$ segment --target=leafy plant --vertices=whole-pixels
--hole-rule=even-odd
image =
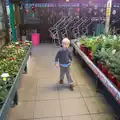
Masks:
[[[114,40],[114,36],[112,35],[99,35],[101,36],[90,38],[83,38],[81,39],[83,40],[79,41],[87,47],[91,49],[93,55],[95,60],[99,60],[102,61],[103,64],[108,68],[109,68],[109,71],[114,74],[119,82],[120,82],[120,38],[118,35],[116,40],[115,38]]]
[[[0,108],[4,102],[4,100],[5,100],[8,93],[12,85],[13,85],[14,79],[16,76],[20,68],[22,62],[31,44],[31,42],[26,41],[24,42],[10,43],[2,48],[0,56]],[[5,78],[4,79],[1,75],[4,73],[8,73],[9,75],[9,77]]]

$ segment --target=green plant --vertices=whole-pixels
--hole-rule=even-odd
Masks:
[[[120,75],[116,75],[115,78],[116,76],[117,82],[120,82]]]
[[[16,76],[20,68],[22,62],[31,44],[31,42],[27,42],[27,41],[25,42],[17,42],[17,44],[15,43],[10,43],[2,48],[0,56],[0,107],[1,107],[4,101],[5,100],[8,93],[12,85],[13,85],[14,79]],[[9,74],[9,77],[5,78],[7,77],[2,77],[3,73],[4,75],[5,73]]]
[[[86,46],[86,47],[91,48],[92,53],[94,57],[94,59],[102,61],[103,64],[108,68],[110,72],[114,74],[116,76],[117,76],[118,81],[120,81],[120,74],[119,76],[120,72],[120,42],[119,37],[120,39],[119,35],[117,39],[116,38],[115,40],[113,35],[109,35],[105,36],[106,35],[101,35],[97,37],[92,38],[94,39],[86,38],[86,36],[84,40],[84,37],[80,42]]]

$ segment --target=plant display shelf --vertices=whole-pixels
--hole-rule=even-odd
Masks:
[[[103,84],[112,95],[114,98],[118,103],[120,106],[120,92],[115,86],[114,84],[113,86],[113,83],[100,71],[98,67],[96,67],[96,65],[82,52],[76,43],[77,41],[76,40],[72,40],[71,44],[73,47],[76,53],[77,52],[85,62],[90,68],[98,78]]]
[[[15,93],[17,90],[19,86],[20,80],[20,76],[23,72],[23,71],[27,64],[28,59],[31,53],[31,50],[32,46],[29,47],[31,48],[29,48],[25,57],[22,63],[18,73],[10,90],[2,107],[0,110],[0,120],[7,120],[6,115],[7,117],[8,112],[11,107],[15,94]]]

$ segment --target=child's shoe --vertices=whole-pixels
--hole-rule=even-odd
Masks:
[[[74,89],[74,85],[72,83],[70,86],[69,84],[69,88],[72,92]]]
[[[63,80],[59,80],[61,81],[58,83],[63,84]]]

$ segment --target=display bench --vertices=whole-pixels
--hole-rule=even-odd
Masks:
[[[31,51],[32,45],[28,50],[26,55],[22,63],[18,73],[10,90],[4,103],[1,109],[0,110],[0,120],[6,120],[7,118],[6,117],[10,108],[11,108],[13,100],[17,90],[18,90],[19,85],[20,81],[20,77],[24,70],[25,70],[25,73],[27,71],[26,67],[27,69],[27,62],[29,58],[30,54],[31,56]]]
[[[77,40],[72,40],[71,44],[73,47],[74,52],[79,54],[80,56],[89,67],[94,73],[97,77],[103,84],[112,95],[114,98],[118,103],[119,105],[120,103],[120,92],[112,83],[99,69],[100,68],[96,67],[96,65],[82,52],[76,43],[77,43]]]

